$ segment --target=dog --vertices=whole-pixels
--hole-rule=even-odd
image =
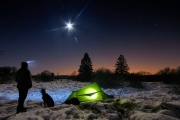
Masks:
[[[43,102],[44,102],[44,108],[49,107],[53,107],[54,106],[54,102],[52,98],[49,94],[47,94],[45,89],[43,87],[41,90]]]

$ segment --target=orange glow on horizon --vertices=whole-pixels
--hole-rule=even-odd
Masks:
[[[142,64],[129,64],[131,63],[128,64],[130,69],[129,72],[130,73],[136,73],[141,71],[148,72],[151,74],[154,74],[158,72],[158,71],[167,67],[170,67],[171,69],[174,68],[176,69],[178,66],[180,66],[180,65],[174,65],[169,66],[163,65],[158,65],[144,64],[140,63]],[[52,69],[54,68],[49,69],[49,71],[54,73],[56,75],[70,75],[74,74],[77,75],[78,73],[79,66],[70,66],[72,67],[64,68],[56,68]],[[115,69],[114,64],[106,64],[106,66],[94,65],[93,66],[93,71],[95,71],[100,68],[103,68],[111,70],[113,73]],[[32,71],[30,70],[33,75],[35,75],[42,72],[43,71],[41,71],[37,73],[33,70]]]
[[[140,68],[130,68],[129,72],[132,73],[136,73],[142,71],[148,72],[152,74],[154,74],[158,72],[160,70],[158,69],[147,69],[139,67]],[[75,73],[77,76],[78,72],[78,68],[76,69],[71,69],[63,70],[59,70],[56,72],[53,73],[56,75],[58,74],[59,75],[70,75]],[[94,71],[100,68],[104,68],[108,69],[112,71],[116,70],[115,69],[114,67],[110,68],[104,67],[95,67],[97,68],[94,67],[93,69]]]

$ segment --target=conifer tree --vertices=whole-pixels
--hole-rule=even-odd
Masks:
[[[127,63],[126,60],[123,55],[120,55],[117,60],[117,61],[115,65],[115,72],[117,75],[121,75],[121,76],[125,75],[129,73],[128,70],[129,72],[129,68]]]
[[[91,79],[93,72],[92,64],[91,59],[88,54],[89,53],[85,53],[83,58],[82,58],[80,67],[78,71],[79,73],[79,77],[81,81],[89,81]]]

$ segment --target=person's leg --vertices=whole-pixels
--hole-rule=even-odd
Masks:
[[[28,109],[24,108],[24,102],[27,96],[28,90],[19,89],[19,96],[17,109],[17,113],[22,112],[24,112]]]
[[[23,104],[22,108],[25,109],[24,106],[24,102],[27,96],[28,90],[24,90],[23,93],[23,101],[22,101],[23,103],[22,106]]]
[[[24,104],[23,100],[24,102],[24,90],[20,89],[19,90],[19,96],[18,103],[18,107],[21,108],[23,107],[23,102]]]
[[[18,88],[19,92],[19,96],[17,109],[17,113],[21,112],[23,110],[21,110],[23,106],[23,90],[19,89]]]

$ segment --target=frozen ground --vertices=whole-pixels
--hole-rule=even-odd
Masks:
[[[18,92],[16,87],[16,83],[12,84],[0,84],[0,119],[17,120],[49,120],[78,119],[85,119],[114,120],[128,119],[135,120],[180,120],[180,96],[175,94],[171,93],[171,86],[160,83],[143,83],[144,89],[137,89],[129,87],[120,88],[116,89],[103,89],[103,91],[110,95],[114,95],[115,97],[114,102],[118,99],[131,101],[137,105],[136,109],[132,110],[133,111],[128,112],[128,115],[114,107],[113,102],[101,102],[83,103],[79,106],[62,104],[73,91],[87,85],[91,83],[85,83],[77,82],[69,80],[59,80],[54,82],[42,83],[38,83],[34,82],[32,87],[29,91],[28,96],[24,105],[28,108],[28,112],[16,114],[16,109],[18,96]],[[40,88],[46,88],[47,93],[52,96],[52,97],[55,102],[55,106],[51,108],[43,108],[42,97],[40,93]]]

